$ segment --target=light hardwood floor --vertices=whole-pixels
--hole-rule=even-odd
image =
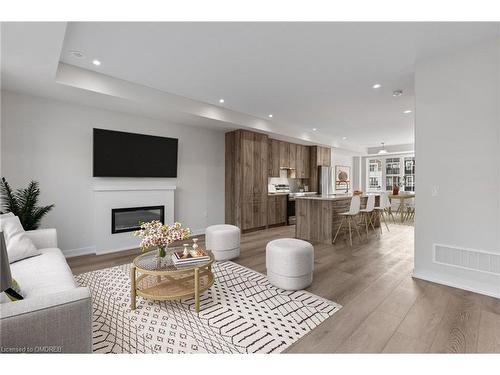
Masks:
[[[372,233],[361,241],[357,240],[351,249],[343,240],[334,245],[315,244],[315,261],[314,280],[308,291],[341,304],[343,308],[289,348],[288,353],[332,353],[336,352],[379,353],[427,352],[442,353],[500,352],[500,300],[477,294],[411,278],[413,263],[413,226],[392,224],[390,233],[385,231],[382,235]],[[265,274],[265,245],[272,239],[294,236],[294,226],[273,228],[244,234],[241,241],[241,255],[235,262]],[[75,274],[131,262],[138,250],[99,256],[84,256],[67,259]]]

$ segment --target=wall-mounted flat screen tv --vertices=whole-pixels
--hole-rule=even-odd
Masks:
[[[93,177],[177,177],[178,139],[100,129],[93,128]]]

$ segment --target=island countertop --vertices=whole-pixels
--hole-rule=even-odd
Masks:
[[[337,200],[351,199],[354,195],[352,194],[332,194],[330,195],[325,195],[303,196],[297,196],[296,199],[318,200],[334,201]],[[365,198],[369,196],[370,195],[378,196],[381,194],[375,193],[368,193],[360,195],[361,198]]]
[[[349,211],[351,201],[353,194],[338,194],[336,195],[329,195],[323,196],[319,195],[313,196],[304,196],[296,197],[296,238],[306,240],[312,242],[331,244],[342,219],[341,213]],[[376,193],[361,194],[361,208],[365,208],[368,195],[375,195],[375,205],[379,205],[379,198],[380,194]],[[374,223],[375,227],[379,227],[379,219],[375,218]]]

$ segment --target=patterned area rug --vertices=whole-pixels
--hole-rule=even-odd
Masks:
[[[285,291],[272,286],[262,274],[229,261],[214,263],[215,284],[201,296],[201,310],[198,315],[194,309],[194,298],[188,298],[178,301],[153,301],[138,297],[136,310],[130,311],[130,295],[129,264],[74,276],[79,284],[90,288],[93,299],[93,351],[100,353],[279,353],[340,309],[340,305],[305,291]]]

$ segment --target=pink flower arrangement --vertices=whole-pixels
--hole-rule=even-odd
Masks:
[[[143,237],[140,245],[143,252],[152,248],[156,247],[160,249],[163,249],[173,242],[179,240],[183,240],[188,239],[191,232],[189,228],[183,228],[181,223],[177,222],[172,225],[165,225],[157,220],[152,221],[141,224],[140,230],[134,232],[134,236]]]

